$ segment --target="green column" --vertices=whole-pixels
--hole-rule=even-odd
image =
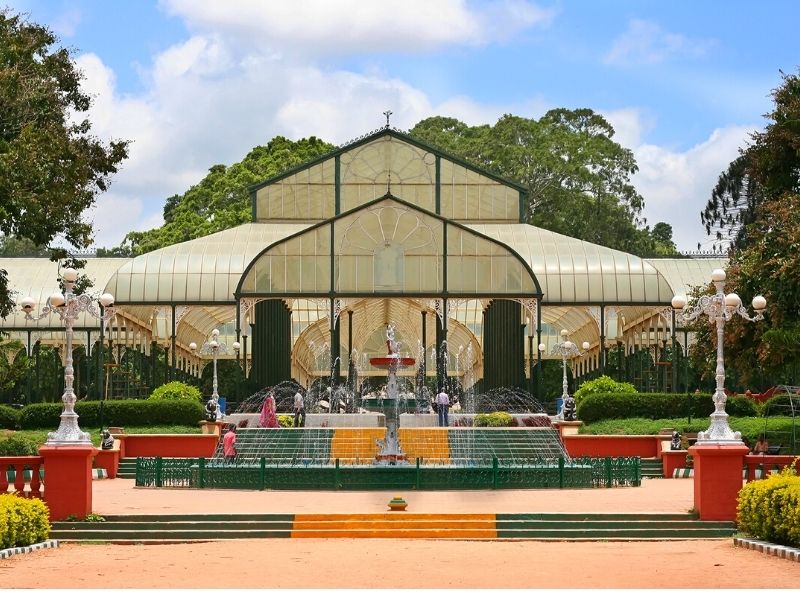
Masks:
[[[501,387],[524,387],[524,330],[521,324],[521,309],[519,304],[510,300],[494,300],[484,312],[484,385],[486,390]]]
[[[255,315],[251,333],[252,355],[253,362],[250,374],[251,379],[260,387],[274,385],[291,378],[291,312],[283,301],[279,299],[260,301],[255,305],[254,310]]]

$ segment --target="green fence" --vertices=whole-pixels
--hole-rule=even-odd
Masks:
[[[281,490],[391,490],[406,489],[429,490],[456,489],[528,489],[639,486],[641,481],[641,466],[639,457],[558,459],[550,461],[503,461],[496,459],[484,462],[470,461],[448,465],[427,464],[419,458],[415,464],[390,466],[357,466],[326,463],[271,461],[264,458],[227,464],[219,459],[191,458],[147,458],[139,457],[136,466],[136,485],[142,487],[162,487],[228,489]]]

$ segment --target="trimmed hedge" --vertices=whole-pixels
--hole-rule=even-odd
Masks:
[[[792,416],[792,405],[793,403],[794,416],[800,416],[800,397],[794,396],[790,399],[789,394],[781,394],[773,397],[760,406],[760,414],[764,416],[775,416],[779,415],[788,416]]]
[[[0,439],[0,456],[8,457],[17,456],[38,456],[41,444],[28,437],[15,433],[8,437]]]
[[[788,467],[778,474],[770,475],[767,479],[754,481],[746,484],[738,493],[737,518],[739,530],[749,535],[775,543],[800,547],[800,478],[792,467]]]
[[[666,419],[686,417],[689,413],[689,402],[691,401],[692,417],[707,417],[715,410],[710,394],[692,394],[690,399],[684,394],[648,393],[627,394],[609,393],[599,393],[586,396],[577,407],[577,416],[579,420],[590,423],[602,420],[632,418]],[[732,416],[757,416],[758,412],[755,402],[749,398],[742,396],[731,396],[726,403],[726,412]]]
[[[205,417],[203,406],[198,402],[170,401],[122,400],[120,401],[104,401],[103,406],[103,426],[185,425],[194,426]],[[40,403],[27,405],[21,410],[20,422],[22,429],[37,429],[57,426],[63,409],[63,403]],[[76,404],[76,411],[79,415],[79,426],[84,427],[99,427],[100,401],[81,401]]]
[[[598,421],[590,424],[584,423],[580,430],[580,434],[605,435],[652,435],[657,434],[663,429],[673,429],[683,433],[695,433],[708,429],[710,420],[707,416],[695,418],[688,424],[686,417],[670,419],[661,419],[653,420],[646,418],[612,419]],[[765,425],[764,417],[730,417],[729,423],[732,430],[741,432],[743,440],[751,447],[755,442],[759,434],[763,434]],[[793,426],[791,418],[785,417],[770,418],[770,443],[774,440],[791,439],[791,435]],[[788,446],[784,448],[789,451]]]
[[[15,429],[19,423],[20,415],[20,411],[12,407],[5,405],[0,405],[0,429]]]
[[[474,419],[474,427],[511,427],[515,419],[507,412],[498,411],[496,412],[476,415]]]
[[[174,401],[197,402],[198,403],[202,402],[202,394],[198,388],[182,382],[174,381],[160,386],[153,391],[147,400],[152,401],[165,401],[169,400]]]
[[[11,494],[2,494],[0,498],[0,549],[26,546],[47,540],[51,530],[49,519],[49,508],[39,499],[27,499]]]

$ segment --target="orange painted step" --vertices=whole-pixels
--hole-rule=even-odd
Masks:
[[[327,514],[298,514],[294,516],[294,522],[335,521],[454,521],[496,521],[496,513],[424,513],[388,512],[382,513]]]
[[[394,538],[399,539],[403,538],[452,539],[497,539],[496,529],[491,529],[477,529],[473,530],[455,529],[408,529],[392,530],[388,529],[354,530],[310,530],[292,531],[290,537],[295,538]]]
[[[464,539],[493,539],[497,537],[496,514],[466,514],[396,513],[388,512],[371,514],[333,514],[295,515],[291,537],[296,538],[431,538]]]
[[[433,520],[425,521],[336,521],[325,521],[293,522],[292,532],[311,530],[414,530],[445,529],[452,530],[496,530],[496,524],[494,520],[488,521]]]

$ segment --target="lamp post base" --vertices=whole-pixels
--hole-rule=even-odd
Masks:
[[[46,446],[83,446],[92,447],[91,439],[89,434],[81,430],[78,425],[78,416],[73,410],[65,410],[60,417],[61,421],[57,431],[48,433]]]
[[[734,432],[730,427],[728,421],[728,415],[722,410],[718,410],[710,415],[710,425],[708,429],[698,433],[696,445],[705,446],[737,446],[744,445],[742,441],[740,432]]]
[[[43,445],[38,452],[43,457],[46,476],[44,499],[49,508],[51,521],[63,520],[72,515],[81,520],[92,511],[92,477],[91,473],[93,458],[100,451],[93,446],[73,445],[57,446]]]
[[[687,450],[693,458],[694,474],[694,507],[698,512],[701,520],[715,520],[734,521],[736,517],[738,491],[743,487],[743,458],[749,451],[748,447],[741,443],[737,445],[727,444],[710,444],[699,446],[699,442]]]

